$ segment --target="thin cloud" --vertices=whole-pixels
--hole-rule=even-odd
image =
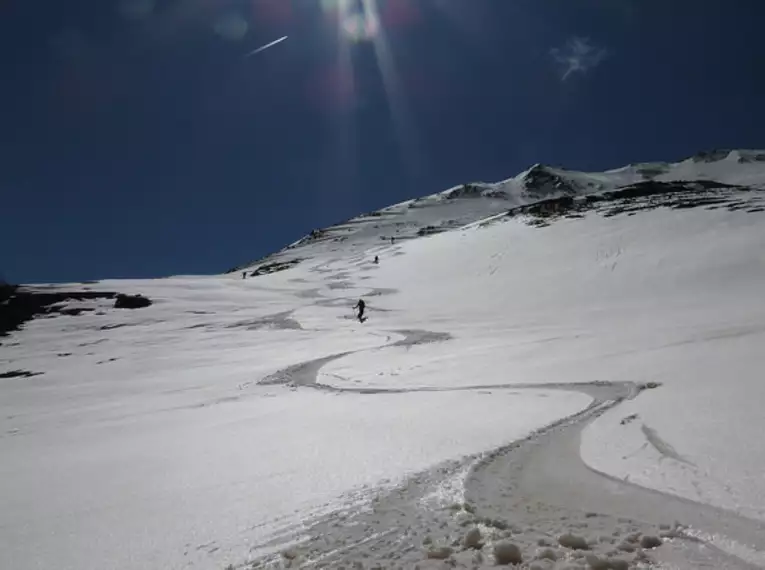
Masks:
[[[562,68],[562,73],[561,80],[565,82],[573,73],[580,73],[584,74],[596,67],[606,58],[607,54],[606,50],[593,45],[588,38],[574,37],[567,41],[566,45],[562,48],[555,48],[551,50],[551,55]]]

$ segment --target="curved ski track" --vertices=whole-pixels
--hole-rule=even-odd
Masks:
[[[608,560],[626,561],[631,568],[722,569],[765,569],[765,524],[721,509],[645,488],[593,470],[584,463],[579,452],[580,434],[590,421],[627,399],[635,398],[644,387],[625,382],[476,385],[456,387],[422,387],[410,389],[346,388],[319,383],[317,377],[323,365],[354,353],[446,341],[452,338],[448,333],[419,330],[395,330],[404,338],[378,347],[337,353],[286,367],[259,381],[263,385],[285,385],[344,393],[370,394],[495,389],[551,389],[583,392],[594,399],[588,407],[494,451],[447,462],[413,476],[394,489],[381,489],[368,505],[328,515],[280,533],[278,538],[251,548],[252,558],[236,568],[338,566],[361,568],[478,568],[489,564],[483,551],[462,549],[462,538],[469,527],[478,526],[487,542],[509,538],[521,548],[525,560],[531,560],[540,546],[557,546],[557,537],[565,532],[581,535],[590,543],[586,553],[558,547],[559,562],[546,568],[584,569],[593,567],[610,568]],[[449,546],[453,551],[446,562],[425,559],[433,545]],[[661,536],[664,542],[660,548],[644,550],[636,542],[641,535]],[[272,553],[297,540],[300,544],[278,554]]]

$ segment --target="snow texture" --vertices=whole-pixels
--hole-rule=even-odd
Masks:
[[[758,452],[763,435],[765,308],[764,151],[703,153],[682,162],[641,164],[601,173],[580,173],[538,165],[502,183],[467,185],[393,206],[314,233],[270,257],[222,276],[180,276],[151,281],[118,281],[33,287],[28,291],[115,291],[146,296],[151,306],[116,310],[111,299],[69,300],[0,340],[0,566],[15,569],[237,568],[323,564],[350,567],[489,567],[495,557],[526,568],[765,567],[765,454]],[[356,321],[352,309],[359,297],[367,300],[367,322]]]

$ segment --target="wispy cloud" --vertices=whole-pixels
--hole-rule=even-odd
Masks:
[[[585,73],[597,66],[607,57],[608,53],[604,48],[597,47],[590,42],[589,38],[577,37],[573,37],[567,41],[564,47],[560,48],[555,48],[551,50],[551,55],[562,68],[562,73],[561,80],[565,81],[574,73]]]

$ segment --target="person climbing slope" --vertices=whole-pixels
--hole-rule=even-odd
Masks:
[[[363,323],[365,319],[364,315],[365,307],[365,303],[363,299],[360,299],[354,307],[354,309],[358,309],[357,317],[359,321]]]

